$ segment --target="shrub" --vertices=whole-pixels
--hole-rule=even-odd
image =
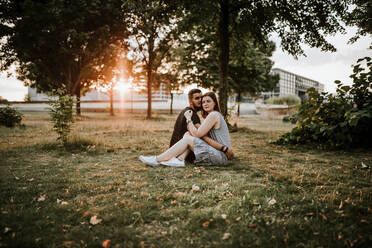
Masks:
[[[269,98],[266,102],[268,104],[272,104],[283,105],[284,103],[289,106],[294,105],[298,105],[301,103],[301,99],[298,96],[294,95],[286,95],[278,97],[273,97]]]
[[[9,104],[9,101],[8,100],[3,98],[0,96],[0,104]]]
[[[14,108],[13,108],[9,105],[5,106],[7,107],[1,107],[0,110],[0,125],[2,125],[8,127],[14,127],[21,124],[22,118],[23,115],[18,111]]]
[[[51,100],[49,103],[51,107],[50,110],[51,121],[53,124],[53,129],[57,132],[58,136],[57,140],[61,140],[64,145],[66,145],[68,140],[68,136],[71,130],[72,124],[74,122],[73,115],[73,107],[74,101],[72,96],[67,94],[62,90],[56,90],[52,92],[52,95],[56,97],[56,100]]]
[[[298,112],[293,119],[297,119],[297,126],[290,132],[279,137],[276,143],[283,144],[293,144],[318,143],[320,147],[333,147],[337,148],[356,147],[366,147],[371,146],[372,132],[372,96],[371,87],[372,89],[372,63],[370,58],[366,57],[358,60],[353,70],[354,74],[350,76],[353,80],[352,86],[343,86],[340,81],[336,81],[337,87],[336,95],[325,93],[319,94],[313,87],[307,91],[309,96],[307,101],[301,105]],[[368,72],[361,66],[364,59],[369,70]]]

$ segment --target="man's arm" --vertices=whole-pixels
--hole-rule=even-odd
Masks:
[[[203,140],[211,146],[216,149],[219,150],[223,147],[223,145],[206,135],[202,137]],[[234,157],[234,154],[232,149],[230,148],[228,148],[228,151],[226,153],[227,158],[230,160]],[[195,127],[198,128],[199,128],[200,124],[195,124]]]

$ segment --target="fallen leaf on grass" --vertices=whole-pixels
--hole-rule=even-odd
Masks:
[[[318,214],[321,216],[324,221],[328,220],[327,219],[327,218],[324,214],[320,213]]]
[[[182,192],[178,192],[173,195],[175,198],[181,197],[185,197],[186,195],[186,194]]]
[[[231,236],[231,233],[224,233],[223,238],[222,236],[222,240],[225,240],[231,238],[232,234]]]
[[[171,200],[171,205],[176,205],[177,203],[177,201],[175,200]]]
[[[46,197],[45,193],[44,195],[42,195],[36,200],[39,202],[45,201]]]
[[[64,243],[63,241],[63,246],[67,247],[71,247],[74,243],[74,241],[65,241]]]
[[[32,179],[29,179],[26,181],[30,182],[34,181],[34,178],[30,178]]]
[[[95,225],[96,225],[102,222],[102,219],[98,219],[97,216],[92,216],[90,219],[90,224]]]
[[[367,169],[369,167],[362,162],[361,163],[362,167],[360,168],[365,169]]]
[[[276,200],[274,198],[268,201],[269,206],[270,205],[272,205],[276,204]]]
[[[208,228],[208,227],[210,223],[211,222],[207,221],[202,224],[203,228]]]
[[[192,191],[196,192],[200,190],[200,187],[194,184],[193,186],[192,184]]]
[[[110,246],[111,240],[106,240],[102,242],[102,247],[105,248],[109,248]]]
[[[83,213],[83,217],[84,217],[90,213],[87,211]]]
[[[250,223],[249,228],[256,228],[258,226],[255,224],[251,224]]]
[[[4,234],[9,233],[7,232],[11,231],[11,228],[7,227],[5,227],[4,230]]]

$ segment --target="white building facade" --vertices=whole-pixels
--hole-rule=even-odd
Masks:
[[[133,89],[128,89],[121,93],[118,89],[114,91],[114,98],[113,96],[114,101],[147,101],[147,93],[140,93]],[[80,100],[83,102],[96,101],[110,101],[109,93],[101,92],[93,89],[82,96]],[[50,100],[51,98],[47,95],[41,92],[39,92],[34,88],[28,87],[28,98],[30,102],[45,102]],[[158,90],[152,90],[152,101],[167,101],[170,97],[170,93],[162,84]]]
[[[276,86],[273,91],[267,92],[262,93],[265,99],[271,97],[275,96],[292,95],[296,95],[303,99],[305,98],[306,90],[313,87],[319,92],[324,92],[324,84],[320,83],[319,82],[299,75],[294,73],[289,72],[279,68],[272,68],[272,74],[278,74],[280,78],[279,82]]]

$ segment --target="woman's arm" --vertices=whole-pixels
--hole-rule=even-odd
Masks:
[[[207,135],[206,135],[201,138],[202,139],[207,143],[207,144],[211,146],[217,150],[221,150],[223,146],[222,144],[213,139]],[[227,157],[229,160],[233,159],[234,155],[234,153],[232,149],[230,148],[229,147],[226,153],[225,153]],[[200,127],[200,124],[198,123],[194,125],[197,129]]]
[[[218,150],[221,150],[224,145],[221,144],[215,140],[206,135],[201,138],[207,143],[214,148]],[[231,148],[227,148],[226,155],[229,160],[230,160],[234,157],[234,153],[232,149]]]
[[[201,137],[205,142],[214,148],[218,150],[221,150],[224,145],[221,144],[207,135],[203,135],[205,136]],[[230,160],[234,157],[234,153],[232,149],[231,148],[227,148],[226,155],[229,160]],[[193,126],[198,130],[200,128],[200,124],[198,123]],[[188,119],[188,117],[185,118]],[[190,134],[193,136],[191,133]]]
[[[219,116],[218,116],[217,112],[213,112],[209,114],[208,115],[207,117],[198,129],[197,129],[191,120],[185,112],[185,116],[187,120],[187,126],[188,130],[192,136],[200,138],[206,135],[213,127],[219,120]]]

